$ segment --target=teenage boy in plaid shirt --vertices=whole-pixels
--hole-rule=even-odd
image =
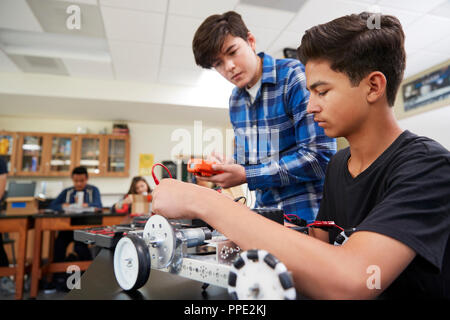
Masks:
[[[256,42],[254,35],[248,30],[238,13],[231,11],[220,15],[213,15],[207,18],[198,29],[193,40],[193,49],[196,63],[204,68],[213,68],[229,81],[236,85],[230,98],[230,119],[234,129],[236,147],[233,161],[217,165],[215,169],[224,172],[208,178],[198,177],[226,188],[247,183],[250,189],[256,191],[256,207],[281,207],[286,214],[294,214],[308,221],[314,221],[320,205],[326,166],[331,157],[336,151],[335,140],[326,136],[322,128],[315,123],[311,114],[307,114],[306,109],[309,99],[303,65],[297,60],[287,59],[276,60],[267,54],[255,52]]]

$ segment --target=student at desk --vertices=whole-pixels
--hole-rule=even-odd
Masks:
[[[72,187],[64,189],[54,201],[50,205],[50,209],[57,211],[63,211],[64,209],[77,202],[76,196],[78,192],[83,192],[84,198],[82,206],[85,207],[94,207],[101,210],[102,208],[100,193],[97,187],[88,184],[88,173],[86,168],[81,166],[73,169],[71,177],[74,185]],[[73,235],[73,231],[60,231],[55,241],[54,262],[61,262],[65,260],[67,246],[74,240]],[[91,260],[92,258],[91,254],[86,244],[79,242],[75,242],[74,247],[75,252],[78,256],[78,260]]]
[[[135,176],[132,180],[130,187],[127,193],[123,199],[113,205],[111,209],[112,212],[123,213],[131,213],[132,211],[133,195],[146,195],[148,200],[151,206],[151,202],[152,198],[151,194],[152,190],[145,178],[139,176]]]

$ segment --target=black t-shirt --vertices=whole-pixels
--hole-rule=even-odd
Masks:
[[[354,178],[349,173],[347,163],[350,156],[350,148],[340,150],[330,161],[327,169],[321,206],[316,221],[333,221],[339,226],[345,229],[356,228],[356,231],[372,231],[394,238],[413,249],[417,255],[406,269],[383,293],[379,298],[402,298],[406,297],[427,298],[450,298],[450,152],[438,143],[426,137],[420,137],[408,131],[404,131],[367,169]],[[330,243],[333,243],[340,230],[335,227],[329,231]]]

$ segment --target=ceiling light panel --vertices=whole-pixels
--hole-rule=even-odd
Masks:
[[[60,59],[33,56],[15,55],[8,55],[11,60],[24,72],[31,73],[41,73],[57,75],[69,75],[64,65]]]
[[[103,61],[110,62],[110,57],[107,45],[104,39],[72,35],[70,36],[62,34],[31,32],[3,29],[0,29],[0,44],[3,50],[8,54],[36,56],[59,58],[69,58],[82,59],[94,61]]]

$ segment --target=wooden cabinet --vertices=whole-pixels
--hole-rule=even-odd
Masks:
[[[130,149],[129,136],[109,135],[79,134],[67,134],[45,133],[28,132],[12,133],[0,132],[0,152],[8,149],[1,145],[2,137],[7,140],[13,142],[3,142],[8,146],[16,140],[16,154],[12,148],[11,155],[0,155],[3,158],[9,159],[10,167],[16,167],[16,175],[21,176],[70,176],[73,168],[80,165],[86,167],[90,176],[125,177],[129,176],[129,151]]]
[[[78,140],[77,165],[81,165],[87,167],[89,175],[98,176],[121,177],[127,177],[129,174],[129,148],[130,150],[129,136],[109,135],[79,135]]]
[[[99,176],[103,175],[104,161],[104,154],[105,154],[103,138],[105,138],[101,135],[78,135],[77,138],[78,142],[77,146],[77,150],[76,165],[86,167],[90,176]]]
[[[45,165],[45,175],[52,176],[65,176],[70,175],[72,171],[75,166],[75,157],[76,155],[74,147],[76,143],[77,137],[73,135],[67,134],[47,134],[47,140],[48,148],[45,152],[46,157],[44,161]]]
[[[107,135],[105,138],[106,155],[105,164],[106,164],[104,174],[107,176],[119,176],[124,177],[128,176],[129,166],[129,141],[128,136]]]
[[[16,175],[23,176],[40,176],[44,175],[45,171],[44,158],[43,160],[44,152],[44,133],[37,133],[29,132],[27,133],[19,133],[18,145],[17,152],[17,162]]]
[[[16,164],[17,144],[18,146],[17,139],[17,133],[13,132],[4,131],[0,131],[0,157],[5,161],[7,168],[8,172],[8,176],[12,176],[15,175],[16,169]]]

